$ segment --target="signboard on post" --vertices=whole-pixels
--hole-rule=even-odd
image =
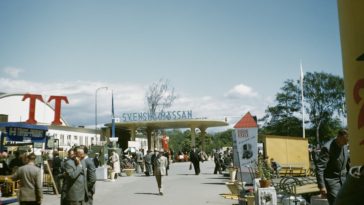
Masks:
[[[236,132],[232,135],[236,138],[232,141],[235,143],[234,147],[237,151],[237,156],[239,164],[240,169],[240,176],[242,180],[248,182],[246,183],[251,183],[253,179],[252,173],[255,169],[255,165],[258,157],[258,148],[257,144],[258,132],[258,127],[256,122],[252,115],[248,112],[234,127]]]

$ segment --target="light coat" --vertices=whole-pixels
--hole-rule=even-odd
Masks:
[[[168,165],[168,160],[165,156],[161,155],[159,155],[155,160],[155,168],[154,173],[155,175],[159,175],[163,176],[166,175],[166,169]]]
[[[115,152],[114,151],[111,157],[110,155],[111,162],[113,167],[113,171],[116,173],[120,173],[121,172],[120,168],[120,164],[119,155]]]
[[[43,197],[42,193],[41,172],[40,168],[37,167],[31,162],[26,165],[19,167],[16,172],[12,177],[13,181],[20,180],[19,199],[22,202],[26,202],[26,201],[30,202],[34,201],[41,201],[42,197]]]

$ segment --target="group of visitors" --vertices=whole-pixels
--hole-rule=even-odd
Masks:
[[[52,173],[55,183],[55,187],[61,195],[61,205],[81,205],[85,204],[92,205],[95,192],[96,176],[96,167],[100,166],[99,154],[97,153],[94,158],[88,158],[88,148],[85,146],[78,146],[68,150],[66,159],[61,159],[58,151],[53,151],[52,169]],[[121,161],[119,154],[113,149],[108,159],[108,164],[112,165],[113,170],[110,176],[110,180],[115,180],[123,166],[123,160],[126,158],[136,166],[138,172],[143,173],[147,176],[155,176],[158,188],[159,195],[163,195],[163,191],[162,176],[168,175],[170,159],[169,153],[162,149],[153,151],[148,150],[144,156],[143,150],[139,150],[131,157],[121,156]],[[36,155],[34,153],[26,154],[26,160],[19,161],[20,157],[15,159],[12,164],[16,164],[20,167],[13,176],[13,180],[20,180],[21,185],[19,195],[20,205],[31,204],[41,204],[42,198],[42,188],[40,170],[35,164]],[[200,175],[200,170],[199,163],[208,160],[206,153],[193,148],[190,152],[190,159],[196,175]],[[3,163],[3,159],[0,159],[0,163]]]
[[[0,155],[0,175],[10,175],[15,173],[18,167],[20,167],[24,165],[27,160],[27,155],[24,151],[24,153],[22,153],[18,151],[14,151],[16,152],[12,152],[10,156],[7,152],[2,152]]]
[[[213,153],[214,161],[215,165],[214,174],[218,174],[216,173],[222,174],[222,171],[225,171],[227,167],[231,164],[233,160],[232,157],[232,152],[230,148],[228,148],[224,151],[219,151],[215,150]]]
[[[81,205],[85,204],[92,205],[93,203],[93,195],[95,194],[96,172],[95,165],[93,159],[88,157],[88,150],[86,146],[80,146],[73,149],[68,150],[68,157],[64,163],[61,175],[63,178],[63,184],[61,190],[61,205]]]

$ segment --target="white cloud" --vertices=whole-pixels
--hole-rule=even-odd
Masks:
[[[242,84],[239,84],[235,86],[224,95],[227,97],[235,98],[248,97],[257,97],[258,95],[258,93],[256,92],[250,87],[246,85]]]
[[[13,78],[18,78],[20,73],[24,71],[25,70],[13,67],[5,67],[3,70],[4,73]]]
[[[97,92],[97,114],[99,123],[109,123],[111,120],[111,89],[113,90],[114,96],[115,115],[119,117],[122,113],[129,112],[142,112],[147,111],[147,105],[145,99],[146,86],[138,84],[122,84],[116,83],[112,84],[104,82],[76,81],[48,84],[50,83],[42,83],[11,79],[0,78],[0,92],[11,93],[28,93],[41,94],[46,102],[51,95],[58,95],[67,96],[69,104],[62,104],[62,116],[72,125],[94,125],[95,119],[95,92],[97,88],[107,86],[108,90],[102,89]],[[260,118],[262,117],[269,101],[267,97],[261,97],[251,90],[239,85],[232,90],[243,92],[246,96],[255,96],[255,97],[242,100],[230,97],[227,97],[222,94],[218,97],[206,96],[190,96],[185,94],[175,93],[178,97],[175,101],[173,105],[169,110],[193,110],[193,118],[206,118],[216,120],[224,120],[226,116],[231,128],[247,111]]]

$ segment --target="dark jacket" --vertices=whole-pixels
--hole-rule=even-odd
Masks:
[[[87,173],[87,185],[88,191],[92,193],[93,195],[95,192],[96,174],[96,170],[95,165],[92,158],[87,157],[87,158],[84,159],[85,165],[86,163]]]
[[[99,157],[94,157],[93,160],[95,167],[96,168],[98,168],[100,166],[100,162]]]
[[[53,176],[56,176],[62,173],[62,161],[59,156],[56,156],[52,161],[52,172]]]
[[[0,175],[7,175],[11,174],[11,171],[7,164],[5,160],[0,160]]]
[[[337,144],[335,138],[324,144],[324,145],[321,149],[317,162],[317,179],[318,187],[321,188],[325,187],[328,191],[333,187],[338,184],[343,184],[346,178],[347,172],[349,169],[349,154],[347,145],[341,148]],[[329,187],[325,186],[328,185]]]
[[[191,150],[190,153],[190,161],[193,163],[198,163],[200,161],[199,156],[197,151]]]

